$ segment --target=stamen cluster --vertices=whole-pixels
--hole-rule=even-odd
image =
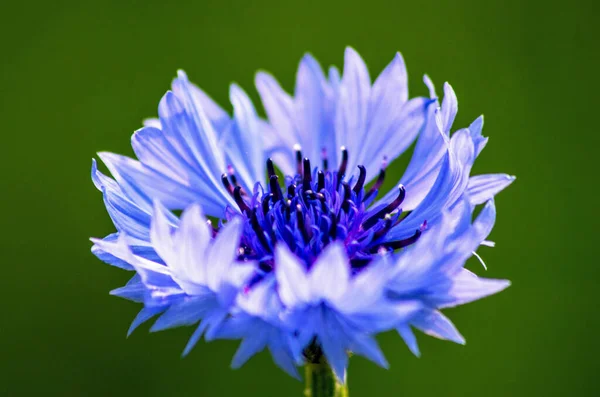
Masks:
[[[286,177],[282,188],[272,160],[267,160],[268,185],[266,189],[258,182],[251,196],[239,186],[232,168],[222,176],[223,184],[232,196],[247,220],[247,226],[240,245],[239,260],[257,260],[265,274],[271,272],[274,266],[273,254],[276,243],[284,242],[292,252],[305,261],[309,269],[325,246],[336,240],[343,241],[354,271],[359,271],[371,261],[373,254],[383,251],[393,251],[407,246],[417,241],[423,230],[416,230],[414,235],[403,240],[386,241],[384,237],[391,228],[402,221],[404,215],[400,207],[406,195],[405,187],[399,184],[397,199],[379,209],[367,210],[376,197],[385,177],[385,160],[375,182],[369,189],[365,189],[366,167],[358,165],[359,175],[354,183],[351,177],[348,183],[343,180],[347,172],[348,150],[342,146],[341,162],[337,170],[329,170],[327,155],[323,152],[322,169],[313,168],[309,159],[303,156],[300,148],[296,146],[297,173],[292,177]],[[229,211],[229,218],[240,214],[235,211]]]

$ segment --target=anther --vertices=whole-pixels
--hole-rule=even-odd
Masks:
[[[337,218],[336,214],[332,211],[330,211],[331,224],[329,233],[332,240],[335,240],[337,236]]]
[[[277,175],[274,175],[269,178],[269,180],[271,193],[273,194],[273,200],[276,201],[283,199],[283,196],[281,191],[281,187],[279,186],[278,179]]]
[[[241,186],[236,186],[233,193],[234,201],[235,199],[236,203],[242,212],[248,212],[251,210],[250,209],[242,197],[241,192]]]
[[[320,191],[325,188],[325,175],[323,171],[319,170],[317,174],[317,191],[321,192]]]
[[[303,174],[303,190],[310,190],[311,188],[311,181],[312,181],[310,165],[310,161],[308,158],[304,158],[303,163],[303,169],[304,173]]]
[[[348,212],[349,210],[350,203],[351,191],[350,187],[348,183],[345,182],[341,185],[343,185],[344,195],[342,204],[342,208],[344,212]]]
[[[404,199],[406,194],[406,191],[403,185],[399,185],[398,190],[399,188],[399,194],[397,198],[389,204],[380,210],[374,215],[365,221],[362,225],[364,230],[369,229],[377,223],[379,219],[383,218],[386,214],[390,213],[395,210],[399,206],[400,206]]]
[[[342,161],[341,161],[337,176],[337,183],[339,187],[339,185],[345,174],[347,169],[348,159],[348,152],[345,146],[341,146],[342,156]]]
[[[378,240],[386,234],[391,229],[392,225],[392,217],[390,214],[386,214],[384,218],[385,222],[383,227],[376,232],[373,237],[372,241],[376,241]]]
[[[304,217],[304,216],[301,205],[299,203],[296,207],[297,226],[300,231],[304,241],[305,245],[309,243],[310,241],[310,237],[306,228]]]
[[[394,241],[385,243],[381,246],[394,250],[401,249],[413,244],[414,243],[419,239],[422,233],[422,232],[419,228],[411,237],[401,240]]]
[[[233,196],[234,189],[232,185],[231,185],[229,181],[228,176],[226,173],[223,173],[221,177],[222,183],[231,196],[232,194]]]
[[[301,147],[299,144],[295,144],[293,148],[296,154],[296,161],[297,171],[297,175],[302,175],[302,156]]]
[[[270,252],[271,251],[271,247],[269,245],[264,232],[263,228],[261,227],[256,214],[256,207],[252,212],[251,214],[250,221],[252,228],[264,249]]]
[[[228,165],[227,168],[229,175],[229,177],[233,185],[236,186],[238,185],[237,180],[234,169],[231,165]]]
[[[353,188],[354,192],[358,195],[361,191],[363,188],[366,177],[366,169],[363,165],[358,165],[358,166],[360,173],[357,182]]]
[[[321,150],[321,154],[323,167],[323,170],[327,171],[328,169],[328,162],[327,151],[325,147],[324,146]]]
[[[296,191],[296,185],[292,183],[292,184],[289,185],[287,189],[288,197],[288,199],[291,199],[295,197]]]
[[[376,181],[366,194],[363,200],[364,201],[365,201],[380,189],[384,181],[386,173],[387,161],[387,157],[384,157],[384,159],[382,162],[382,166]]]
[[[263,198],[262,203],[261,202],[263,214],[267,214],[269,210],[269,203],[272,198],[273,198],[273,194],[268,194]]]
[[[271,158],[267,159],[266,163],[268,175],[270,177],[276,174],[273,162]]]

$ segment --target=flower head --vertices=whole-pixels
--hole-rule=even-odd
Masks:
[[[184,352],[188,353],[201,337],[243,339],[232,365],[237,368],[258,351],[268,348],[278,366],[297,377],[295,365],[324,357],[343,381],[350,350],[386,367],[387,363],[373,336],[395,328],[415,354],[419,354],[411,327],[460,343],[463,339],[440,309],[478,299],[507,287],[508,282],[481,279],[462,267],[487,237],[496,218],[492,197],[515,179],[501,173],[470,177],[471,167],[488,140],[480,135],[484,119],[478,118],[467,128],[450,133],[457,110],[457,98],[448,83],[440,106],[432,82],[425,77],[431,98],[408,98],[406,69],[399,53],[372,84],[365,64],[354,50],[347,48],[342,75],[332,67],[327,77],[313,57],[306,55],[300,63],[294,97],[287,94],[269,74],[259,72],[255,81],[269,120],[260,119],[247,95],[236,85],[231,86],[232,118],[180,72],[159,106],[159,119],[148,120],[131,138],[138,161],[111,153],[99,154],[115,179],[103,175],[93,162],[92,175],[118,232],[94,243],[93,252],[107,263],[136,272],[131,282],[112,293],[145,304],[130,330],[158,315],[151,331],[199,323]],[[417,140],[408,170],[391,191],[380,195],[388,165]],[[488,202],[473,223],[474,206]],[[184,209],[180,219],[170,211]],[[211,223],[204,214],[217,218]]]

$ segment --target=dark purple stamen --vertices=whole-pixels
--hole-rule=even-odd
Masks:
[[[391,229],[392,225],[392,217],[390,214],[386,214],[384,218],[385,222],[383,227],[376,232],[373,237],[373,241],[377,241],[378,240],[386,234]]]
[[[249,212],[250,208],[246,203],[243,198],[241,194],[241,190],[242,190],[241,186],[236,186],[234,189],[233,196],[236,203],[242,212]]]
[[[227,167],[229,175],[231,182],[234,186],[236,186],[238,185],[237,180],[234,169],[231,165],[228,165]]]
[[[326,148],[322,148],[321,153],[323,168],[324,172],[328,170],[328,161],[327,152]]]
[[[226,189],[229,193],[229,194],[233,196],[234,191],[234,187],[230,184],[228,177],[229,176],[225,173],[223,173],[221,177],[222,183]]]
[[[271,193],[273,194],[273,199],[275,202],[283,199],[283,194],[282,196],[281,188],[279,184],[277,175],[274,175],[269,178],[270,186]]]
[[[343,145],[341,149],[342,153],[342,161],[341,161],[337,176],[337,183],[339,187],[339,185],[345,174],[347,169],[348,159],[348,152],[347,150]]]
[[[268,194],[263,197],[262,204],[261,202],[263,214],[267,214],[269,210],[269,203],[272,198],[273,198],[273,194]]]
[[[421,229],[416,230],[415,234],[410,237],[406,238],[406,239],[388,242],[385,243],[380,246],[388,249],[395,250],[399,249],[404,248],[414,243],[418,240],[422,233]],[[371,253],[372,252],[376,252],[379,247],[372,249]]]
[[[344,181],[349,159],[348,151],[343,147],[339,167],[331,171],[317,170],[314,179],[310,159],[301,157],[300,147],[296,146],[297,174],[285,178],[285,186],[280,186],[274,163],[271,159],[267,159],[268,188],[260,198],[257,194],[263,189],[258,189],[252,197],[244,193],[241,187],[232,185],[232,178],[225,173],[222,177],[223,185],[232,196],[248,223],[243,240],[244,246],[239,252],[239,260],[251,260],[266,264],[265,268],[258,272],[261,281],[273,268],[273,247],[277,244],[285,244],[310,267],[315,259],[325,246],[337,240],[349,243],[348,254],[354,271],[359,271],[370,263],[377,252],[400,249],[414,243],[425,228],[425,223],[413,237],[391,242],[387,236],[397,225],[401,212],[396,210],[401,206],[406,194],[405,187],[399,186],[398,197],[378,210],[369,212],[369,218],[365,213],[376,192],[382,185],[385,174],[385,161],[371,191],[367,193],[364,188],[367,179],[366,168],[358,164],[359,174],[353,186]],[[326,167],[326,153],[323,149],[323,159]]]
[[[336,214],[332,211],[330,211],[331,226],[330,227],[329,234],[332,240],[335,240],[337,237],[337,223],[338,223]]]
[[[295,145],[294,148],[296,155],[296,160],[297,174],[300,175],[302,174],[302,155],[301,148],[299,145]]]
[[[319,170],[317,174],[317,191],[319,192],[323,189],[325,188],[325,176],[324,172]]]
[[[251,214],[250,220],[251,226],[255,233],[260,243],[263,247],[263,248],[269,252],[271,251],[271,248],[266,238],[265,233],[263,229],[260,225],[256,212],[256,209],[254,209]]]
[[[308,231],[305,224],[304,214],[302,210],[302,206],[298,204],[296,207],[297,226],[301,233],[303,240],[306,246],[310,241],[310,237],[308,233]]]
[[[405,197],[406,191],[403,185],[399,185],[398,190],[399,188],[399,194],[396,199],[386,206],[380,210],[374,215],[365,221],[362,225],[365,230],[369,229],[377,223],[379,219],[383,218],[385,215],[390,213],[400,206],[403,201]]]
[[[359,171],[360,172],[358,180],[353,189],[356,194],[358,195],[363,188],[365,182],[366,176],[366,169],[363,165],[358,165]]]
[[[379,190],[383,183],[385,178],[386,172],[384,168],[381,168],[376,181],[366,194],[364,198],[364,201],[368,199]]]
[[[276,174],[274,166],[272,159],[269,158],[266,163],[267,167],[268,176],[270,177]]]
[[[296,191],[296,185],[294,184],[290,184],[287,189],[288,195],[288,199],[290,200],[295,197]]]
[[[304,158],[303,163],[303,190],[307,190],[311,189],[311,181],[312,181],[310,165],[310,161],[308,158]]]
[[[342,205],[342,208],[344,212],[348,212],[350,207],[350,203],[351,191],[349,184],[345,182],[342,183],[344,194]]]

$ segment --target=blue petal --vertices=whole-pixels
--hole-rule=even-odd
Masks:
[[[258,122],[259,119],[251,102],[247,95],[239,86],[232,84],[230,88],[230,99],[234,109],[234,122],[222,142],[224,151],[227,153],[227,160],[233,167],[240,183],[248,192],[252,191],[254,184],[258,181],[263,181],[265,174],[265,161],[260,126]]]
[[[475,152],[476,157],[478,156],[486,145],[488,140],[488,138],[482,136],[482,131],[484,120],[483,115],[472,122],[469,128],[473,142],[474,142]]]
[[[348,166],[348,170],[355,170],[360,160],[356,154],[360,153],[362,145],[366,143],[366,132],[369,101],[371,87],[369,74],[366,66],[363,60],[354,49],[347,47],[345,53],[344,67],[336,113],[335,128],[337,144],[347,147],[350,154],[357,153],[349,157]]]
[[[148,240],[149,224],[150,226],[149,202],[146,200],[140,200],[136,202],[127,197],[121,188],[115,181],[101,173],[97,168],[96,159],[92,159],[92,179],[95,185],[103,194],[104,201],[108,212],[115,226],[119,231],[124,232],[133,237],[144,240]]]
[[[282,89],[273,76],[264,72],[260,72],[256,74],[255,83],[271,125],[273,129],[265,129],[264,132],[268,134],[268,146],[265,148],[277,152],[279,156],[273,156],[278,165],[286,175],[294,175],[295,165],[294,154],[291,149],[293,145],[300,142],[300,136],[295,126],[294,103],[292,98]]]
[[[200,201],[207,212],[216,216],[222,216],[225,202],[215,203],[213,190],[205,191],[198,190],[195,186],[184,185],[153,169],[146,167],[139,162],[129,158],[111,153],[103,152],[98,154],[107,166],[121,187],[129,197],[136,202],[147,202],[155,199],[160,200],[163,204],[172,209],[184,209],[188,204]]]
[[[386,114],[369,117],[370,125],[367,135],[367,139],[364,143],[362,151],[359,155],[361,163],[366,167],[368,180],[374,178],[378,173],[384,160],[391,162],[404,152],[413,142],[423,127],[427,114],[427,110],[432,101],[425,98],[415,98],[404,104],[391,102],[382,104],[379,111]]]
[[[452,286],[447,292],[432,296],[431,298],[439,302],[439,308],[453,307],[471,302],[499,292],[510,286],[509,280],[501,280],[481,278],[465,269],[453,279]]]
[[[320,158],[322,149],[326,150],[330,164],[337,164],[339,145],[336,140],[333,122],[334,122],[335,101],[333,101],[331,89],[321,67],[315,58],[307,53],[301,61],[297,73],[294,99],[295,113],[295,124],[300,134],[300,139],[297,143],[301,145],[304,155],[314,161]]]
[[[208,292],[203,296],[187,297],[179,302],[172,304],[156,321],[150,329],[151,333],[177,327],[182,326],[192,325],[200,321],[207,312],[218,306],[213,294]]]
[[[311,291],[310,302],[317,302],[323,299],[334,304],[342,300],[347,291],[350,281],[351,268],[344,246],[338,242],[334,242],[324,248],[313,265],[309,274],[309,279]]]
[[[251,337],[247,337],[243,339],[236,352],[233,358],[231,363],[231,367],[235,369],[239,368],[251,358],[251,357],[260,352],[267,346],[268,338],[269,334],[264,332],[257,332]]]
[[[133,321],[129,328],[127,333],[127,337],[129,337],[137,327],[149,320],[156,315],[164,311],[164,307],[146,307],[141,310]]]
[[[94,255],[104,262],[110,265],[126,270],[130,271],[135,269],[129,263],[123,260],[118,258],[111,254],[104,251],[97,245],[93,245],[91,250]],[[104,239],[107,241],[116,241],[118,237],[118,234],[111,234]]]
[[[475,205],[481,204],[489,200],[509,185],[516,179],[514,176],[510,176],[506,174],[485,174],[476,176],[470,178],[467,189],[467,193],[472,204]]]
[[[327,310],[321,310],[321,323],[318,333],[318,338],[326,358],[338,380],[342,383],[346,383],[346,370],[348,363],[348,356],[344,342],[346,342],[345,338],[339,330],[340,326],[334,315]]]
[[[292,356],[289,348],[281,336],[278,338],[273,338],[269,344],[269,350],[271,353],[274,362],[282,369],[291,376],[299,380],[300,380],[300,376],[296,367],[295,362]]]
[[[411,321],[412,325],[429,335],[437,338],[451,341],[460,344],[464,344],[465,340],[452,323],[451,321],[440,312],[436,310],[425,310],[418,316]]]
[[[415,356],[420,357],[420,351],[418,345],[417,340],[409,325],[403,324],[397,328],[397,331],[402,338],[405,342],[409,349]]]
[[[362,335],[353,335],[351,344],[349,345],[351,351],[368,359],[372,361],[378,365],[383,368],[389,368],[389,365],[385,357],[378,344],[374,338],[368,335]]]
[[[292,307],[310,302],[310,285],[306,273],[298,259],[293,255],[285,244],[280,244],[276,247],[275,254],[275,262],[277,265],[275,269],[276,278],[278,283],[278,291],[282,301],[287,306]]]
[[[426,220],[428,226],[433,226],[440,218],[444,210],[448,209],[458,201],[465,190],[467,186],[469,174],[474,160],[474,152],[473,143],[470,138],[468,130],[461,130],[454,134],[450,142],[450,147],[436,181],[427,195],[415,210],[408,215],[403,221],[386,235],[386,240],[406,238],[414,234]]]

